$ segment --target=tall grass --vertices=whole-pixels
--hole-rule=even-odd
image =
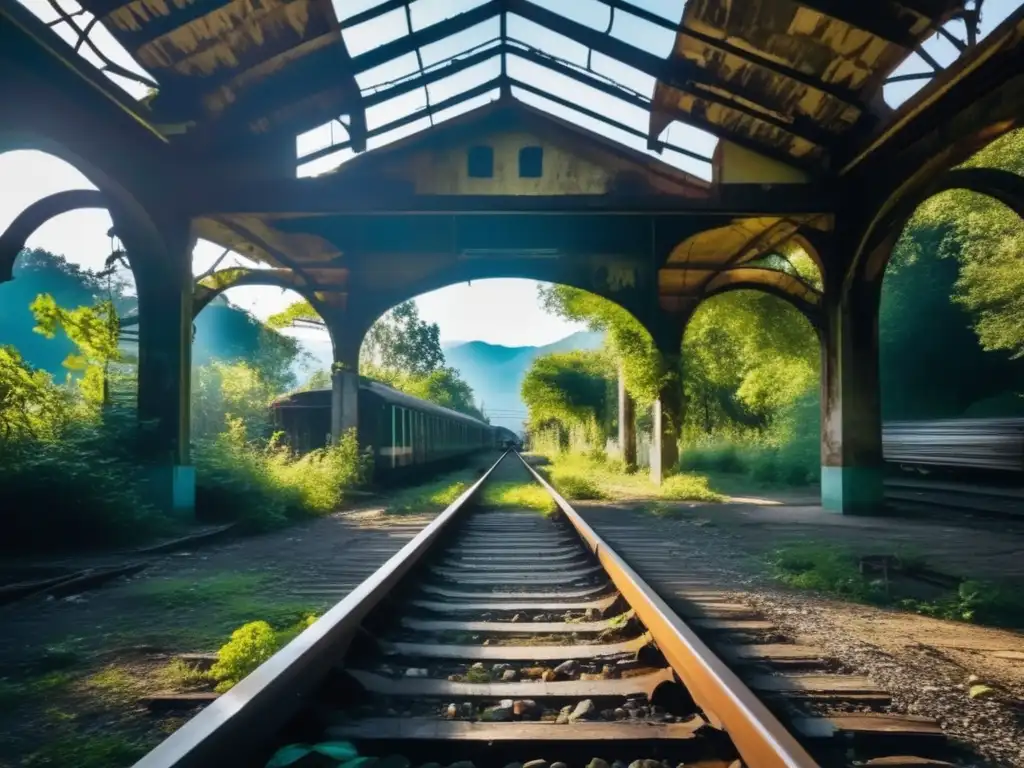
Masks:
[[[800,399],[780,416],[762,435],[742,442],[719,438],[695,445],[684,445],[679,468],[687,470],[743,475],[758,484],[769,485],[802,486],[817,483],[820,475],[820,414],[819,401],[816,393],[810,393]]]
[[[274,438],[267,443],[247,440],[245,427],[240,419],[228,418],[226,431],[198,442],[193,455],[197,469],[197,513],[202,519],[238,521],[246,530],[263,531],[279,527],[290,521],[334,511],[343,500],[346,492],[364,481],[369,469],[369,457],[360,451],[354,429],[335,444],[297,457]]]

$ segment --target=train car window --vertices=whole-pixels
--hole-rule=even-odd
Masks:
[[[543,148],[539,146],[528,146],[520,149],[518,158],[520,178],[541,178],[543,175]]]
[[[467,157],[467,173],[470,178],[493,178],[494,174],[494,165],[493,148],[489,146],[482,145],[472,147],[468,150]]]

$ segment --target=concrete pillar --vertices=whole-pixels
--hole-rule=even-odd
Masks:
[[[843,514],[868,514],[880,511],[883,499],[880,394],[878,371],[878,315],[881,279],[875,284],[855,283],[840,300],[826,296],[820,335],[822,344],[821,385],[821,485],[822,505],[827,510]]]
[[[635,470],[637,465],[637,449],[635,423],[635,403],[626,388],[624,372],[620,365],[618,376],[618,440],[623,462],[628,472]]]
[[[185,225],[184,231],[172,234],[173,240],[163,252],[159,263],[154,259],[150,266],[136,270],[139,307],[138,415],[140,427],[141,450],[148,465],[152,498],[161,507],[176,514],[192,515],[195,507],[195,469],[190,460],[190,416],[192,317],[191,241]]]
[[[358,390],[359,386],[358,371],[336,363],[332,372],[331,427],[332,442],[337,443],[345,433],[352,429],[358,430]]]
[[[677,472],[679,459],[679,440],[681,436],[684,411],[684,401],[681,374],[682,366],[681,355],[677,352],[662,353],[663,375],[658,397],[653,404],[652,414],[653,420],[653,431],[650,461],[650,477],[654,483],[660,485],[664,479]]]

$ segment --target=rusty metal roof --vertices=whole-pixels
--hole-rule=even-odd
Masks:
[[[299,136],[298,161],[335,161],[411,134],[504,95],[508,95],[707,177],[716,140],[725,139],[817,174],[828,173],[889,118],[881,90],[896,69],[911,59],[932,65],[932,71],[900,75],[895,79],[920,80],[941,67],[923,45],[939,33],[961,50],[965,47],[943,25],[963,22],[969,44],[977,34],[979,0],[451,0],[81,0],[81,12],[22,0],[82,54],[118,81],[157,87],[145,100],[155,121],[177,142],[212,151]]]

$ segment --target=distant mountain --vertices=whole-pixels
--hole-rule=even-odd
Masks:
[[[450,342],[443,345],[447,365],[459,370],[461,377],[472,387],[477,403],[482,403],[493,424],[506,427],[518,433],[526,416],[526,408],[520,397],[520,389],[524,376],[535,358],[541,355],[579,350],[599,349],[603,342],[603,333],[578,332],[551,344],[540,346],[509,347],[478,341]],[[331,349],[329,340],[302,338],[303,347],[317,360],[312,366],[296,366],[296,374],[302,382],[317,368],[330,369]]]
[[[506,427],[518,433],[526,416],[526,408],[520,397],[520,387],[527,371],[536,357],[551,353],[597,349],[603,344],[603,333],[578,332],[551,344],[542,346],[507,347],[479,341],[472,341],[448,346],[445,351],[447,365],[458,369],[463,379],[472,387],[478,404],[482,403],[493,424]]]

